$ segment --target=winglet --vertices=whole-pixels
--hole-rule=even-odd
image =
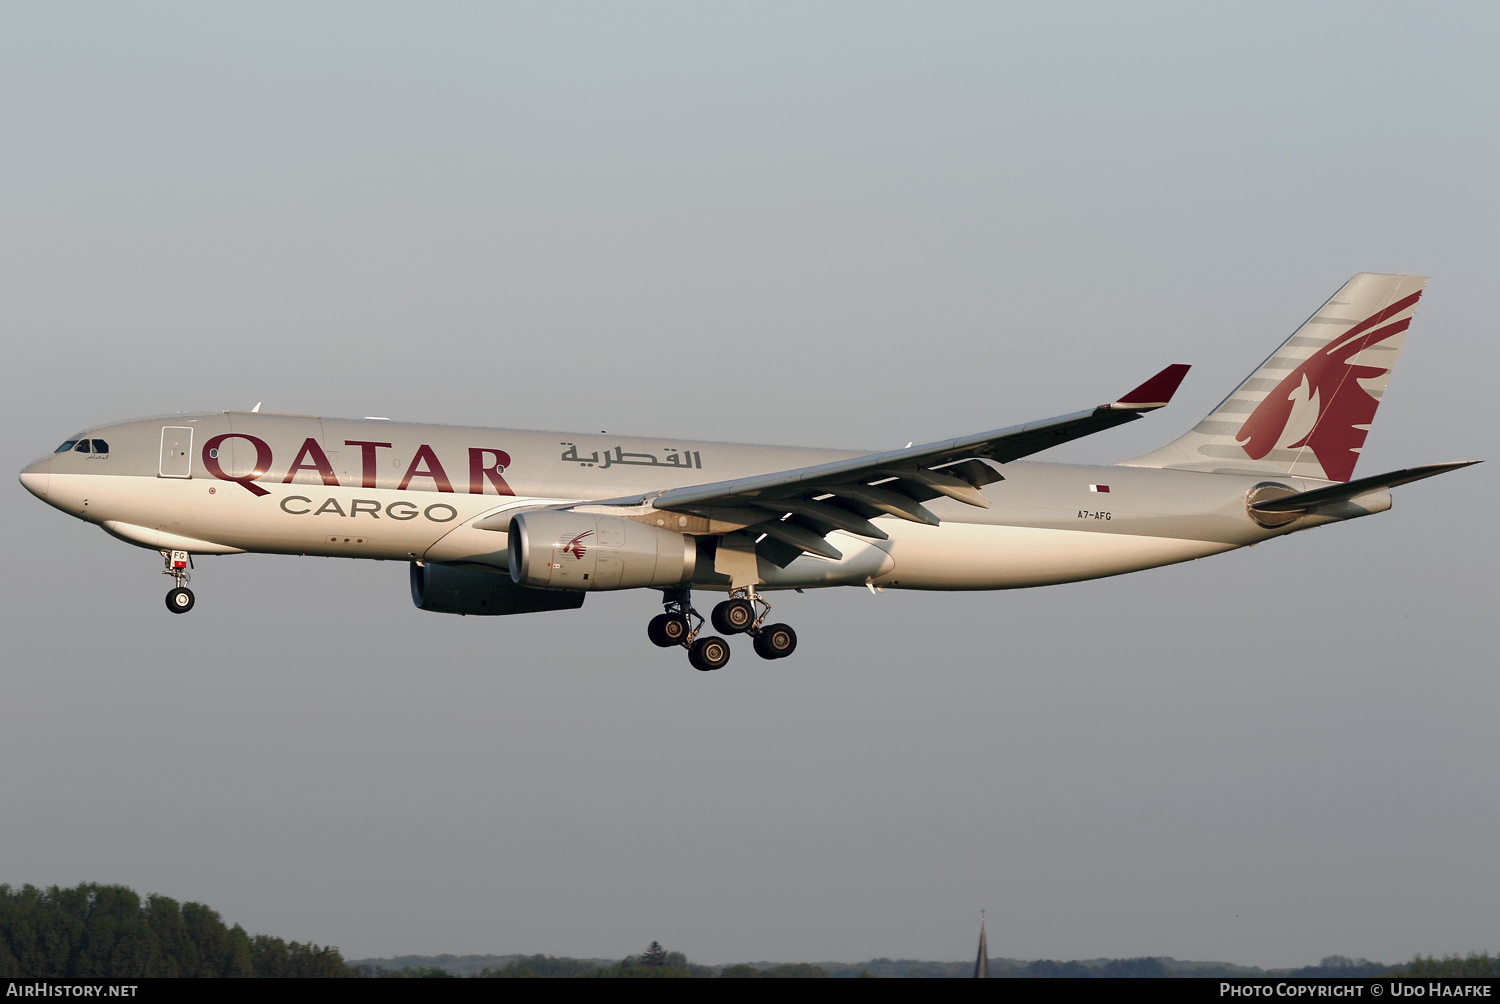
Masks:
[[[1190,368],[1187,364],[1174,364],[1167,367],[1117,401],[1103,406],[1111,410],[1121,410],[1142,411],[1164,407],[1169,402]]]

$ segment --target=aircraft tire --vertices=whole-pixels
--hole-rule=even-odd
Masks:
[[[714,607],[710,618],[715,629],[726,635],[741,633],[753,625],[755,618],[754,606],[746,599],[736,598],[721,602]]]
[[[687,618],[677,614],[662,613],[653,618],[648,624],[648,636],[654,645],[665,648],[681,644],[689,632],[689,624]]]
[[[730,659],[730,649],[725,639],[715,636],[704,636],[695,641],[689,649],[689,661],[694,668],[702,672],[712,671],[722,668]]]
[[[795,650],[797,643],[796,633],[788,624],[776,623],[762,628],[754,640],[754,647],[757,654],[766,659],[775,659],[787,657]]]
[[[191,590],[185,587],[178,587],[169,591],[165,599],[167,608],[173,613],[180,614],[190,611],[195,604],[195,597]]]

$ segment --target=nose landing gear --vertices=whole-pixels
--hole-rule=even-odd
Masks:
[[[194,593],[185,586],[190,580],[189,568],[191,564],[190,555],[184,551],[161,550],[166,565],[163,574],[172,576],[175,586],[167,594],[165,600],[167,608],[173,613],[180,614],[190,611],[195,603]]]

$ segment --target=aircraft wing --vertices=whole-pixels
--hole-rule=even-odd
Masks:
[[[639,500],[661,510],[743,524],[746,533],[757,539],[756,551],[783,567],[805,551],[837,560],[843,555],[824,538],[836,528],[876,540],[889,536],[870,520],[887,515],[934,526],[941,521],[921,503],[943,496],[986,509],[990,505],[979,489],[1004,477],[982,462],[987,460],[1002,464],[1136,419],[1168,403],[1190,367],[1178,363],[1168,367],[1120,399],[1089,410],[999,430],[781,472],[668,490],[652,498]]]

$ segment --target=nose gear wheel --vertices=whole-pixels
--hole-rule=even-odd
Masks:
[[[173,578],[174,586],[165,597],[166,606],[172,613],[181,614],[190,611],[195,604],[195,597],[192,591],[186,587],[191,578],[189,570],[191,563],[191,556],[184,551],[161,550],[165,565],[163,573]]]

